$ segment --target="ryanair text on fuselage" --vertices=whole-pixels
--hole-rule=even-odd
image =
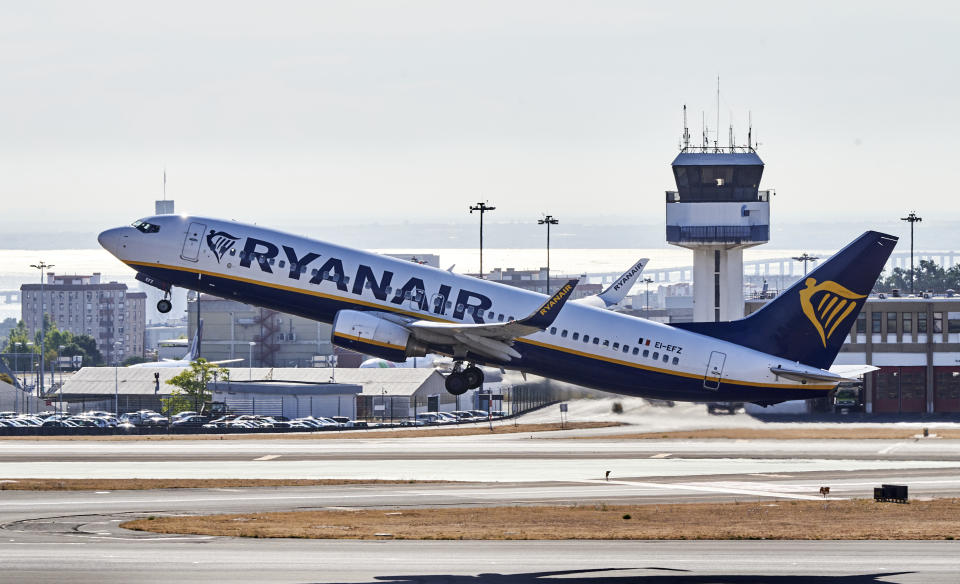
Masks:
[[[415,303],[419,310],[432,313],[439,316],[448,316],[448,303],[453,291],[450,285],[441,284],[431,297],[433,302],[428,301],[426,286],[422,278],[411,277],[388,298],[388,289],[392,287],[393,272],[385,269],[377,275],[369,265],[359,264],[352,280],[352,287],[348,286],[343,260],[333,256],[323,259],[321,254],[313,252],[299,253],[288,245],[278,246],[268,241],[247,236],[239,261],[240,267],[250,268],[255,262],[263,272],[273,273],[272,259],[280,257],[281,249],[288,263],[287,278],[300,281],[301,275],[312,274],[308,283],[318,285],[325,280],[334,282],[338,290],[360,296],[366,286],[376,299],[398,305],[408,302]],[[492,300],[484,294],[464,289],[458,289],[455,302],[450,303],[452,319],[462,320],[468,314],[475,323],[484,323],[483,314],[492,307]],[[208,245],[220,262],[226,251],[222,242],[228,238],[235,242],[239,240],[223,232],[211,231],[207,238]]]

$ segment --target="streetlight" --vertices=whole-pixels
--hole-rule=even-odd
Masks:
[[[654,280],[648,277],[644,277],[643,281],[646,287],[646,292],[645,294],[646,298],[646,302],[645,317],[649,318],[649,286]]]
[[[40,380],[38,398],[43,394],[43,389],[45,338],[45,310],[44,287],[44,271],[55,266],[41,261],[36,264],[31,264],[30,267],[37,268],[40,272],[40,290],[41,294],[40,299],[41,308],[40,327],[41,335]]]
[[[253,341],[249,341],[249,353],[248,370],[249,380],[252,381],[252,358],[253,348],[257,343]]]
[[[814,262],[820,259],[819,257],[815,256],[810,256],[805,251],[802,255],[798,256],[792,257],[792,259],[798,262],[802,262],[804,266],[804,276],[808,275],[807,274],[807,266],[808,262]]]
[[[538,220],[538,225],[547,225],[547,295],[550,295],[551,291],[550,284],[550,226],[558,224],[558,220],[551,215],[547,215],[542,219]]]
[[[483,239],[483,216],[485,212],[491,211],[496,209],[496,207],[488,205],[487,202],[479,202],[475,205],[469,207],[471,215],[475,211],[479,211],[480,215],[480,279],[485,279],[483,269],[482,261]]]
[[[119,409],[118,386],[118,371],[120,351],[122,345],[122,341],[115,341],[113,345],[114,353],[115,375],[115,417],[119,420]]]
[[[915,293],[914,288],[915,279],[914,270],[914,224],[923,221],[921,217],[917,216],[915,212],[911,211],[907,217],[901,218],[901,220],[909,222],[910,226],[910,263],[911,267],[910,274],[911,295]]]
[[[59,371],[59,384],[59,406],[60,414],[63,414],[62,389],[63,387],[62,372],[61,353],[65,347],[63,345],[59,345],[57,353],[57,368]]]

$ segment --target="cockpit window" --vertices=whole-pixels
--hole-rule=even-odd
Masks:
[[[132,224],[136,229],[144,233],[157,233],[160,229],[160,225],[152,224],[142,221],[137,220]]]

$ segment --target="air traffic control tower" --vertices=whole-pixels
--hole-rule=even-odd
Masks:
[[[685,127],[683,147],[672,163],[677,190],[666,192],[666,238],[668,243],[693,250],[694,307],[693,318],[694,322],[735,320],[744,316],[743,275],[743,249],[768,242],[770,220],[769,201],[774,192],[758,190],[764,164],[748,139],[748,146],[732,146],[724,147],[715,145],[690,146],[688,132]]]

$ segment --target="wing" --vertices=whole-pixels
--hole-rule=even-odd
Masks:
[[[521,358],[520,354],[512,347],[513,341],[517,338],[545,330],[552,324],[578,283],[576,278],[565,283],[556,293],[534,312],[522,319],[499,323],[470,324],[450,323],[439,323],[421,320],[404,324],[415,338],[427,343],[454,346],[456,355],[465,355],[468,351],[494,359],[505,361]]]

